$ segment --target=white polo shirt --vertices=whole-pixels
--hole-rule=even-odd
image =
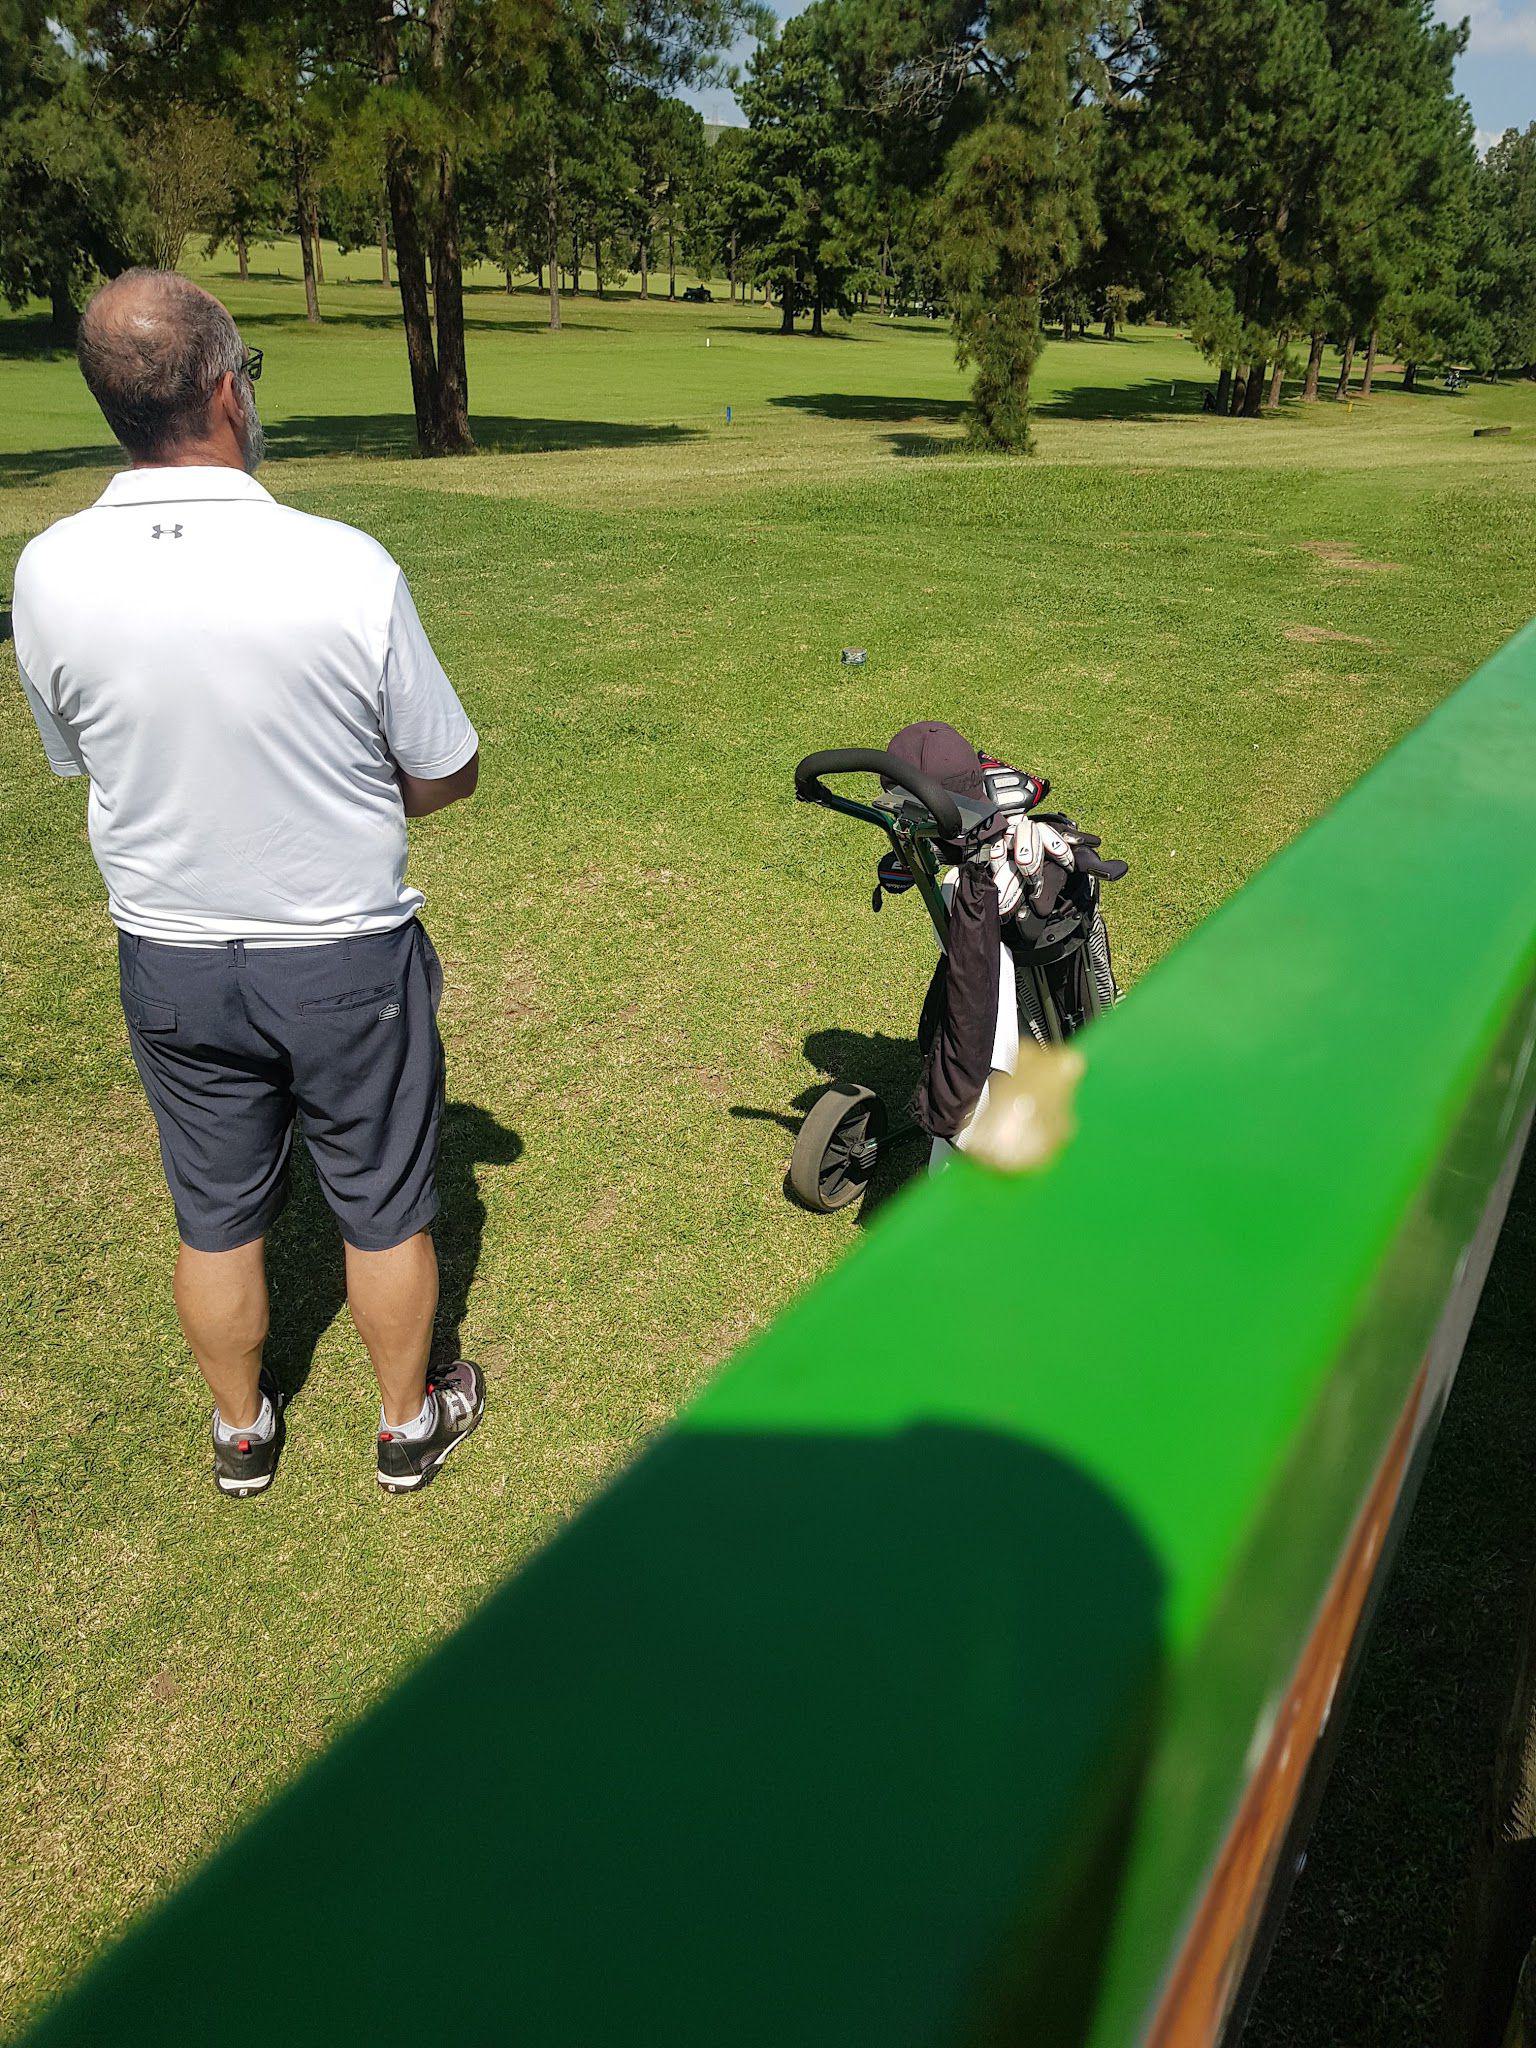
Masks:
[[[435,780],[467,764],[479,740],[425,635],[400,568],[376,541],[353,528],[279,505],[250,475],[212,466],[141,468],[116,475],[94,507],[60,521],[25,548],[14,576],[13,633],[25,692],[55,773],[90,776],[89,837],[120,929],[169,944],[298,944],[390,929],[413,917],[424,898],[406,883],[407,831],[396,769]]]

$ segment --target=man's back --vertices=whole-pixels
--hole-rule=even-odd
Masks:
[[[423,899],[405,884],[406,822],[395,769],[430,779],[452,774],[473,756],[478,741],[425,638],[400,571],[383,547],[357,530],[277,505],[252,477],[230,468],[161,466],[119,474],[95,506],[45,532],[23,553],[15,584],[15,640],[29,697],[56,772],[91,776],[90,836],[120,929],[167,943],[301,943],[391,929],[412,917]]]

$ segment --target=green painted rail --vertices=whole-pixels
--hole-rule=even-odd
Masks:
[[[963,1162],[895,1202],[858,1251],[750,1347],[643,1458],[457,1635],[69,1993],[30,2038],[44,2043],[436,2041],[600,2048],[933,2048],[940,2043],[1194,2042],[1218,2036],[1294,1801],[1281,1740],[1310,1656],[1330,1697],[1354,1613],[1339,1562],[1370,1498],[1364,1579],[1445,1388],[1527,1106],[1536,961],[1536,633],[1528,630],[1152,974],[1086,1040],[1076,1137],[1046,1172],[1010,1179]],[[1454,821],[1453,851],[1425,859],[1427,820]]]

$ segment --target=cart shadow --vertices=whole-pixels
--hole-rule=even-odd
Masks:
[[[913,1041],[878,1032],[866,1033],[830,1026],[807,1034],[803,1046],[805,1058],[824,1078],[810,1084],[791,1099],[786,1111],[741,1104],[731,1106],[730,1115],[741,1120],[772,1122],[793,1136],[798,1134],[806,1114],[829,1086],[840,1082],[855,1083],[874,1089],[886,1108],[892,1135],[883,1146],[874,1173],[862,1198],[852,1210],[852,1221],[864,1228],[886,1201],[923,1170],[928,1156],[928,1141],[918,1132],[895,1136],[911,1123],[910,1104],[921,1070],[921,1057]],[[792,1200],[786,1171],[784,1186],[786,1198]]]
[[[303,1144],[296,1143],[291,1198],[268,1243],[268,1262],[272,1318],[267,1357],[287,1400],[299,1393],[308,1379],[320,1342],[346,1305],[341,1245]],[[438,1172],[439,1213],[433,1232],[439,1256],[440,1292],[433,1344],[433,1359],[454,1359],[460,1354],[461,1332],[484,1241],[486,1210],[475,1171],[477,1165],[513,1165],[525,1150],[521,1138],[476,1104],[450,1101],[444,1111]],[[356,1337],[357,1368],[367,1377],[367,1360]]]

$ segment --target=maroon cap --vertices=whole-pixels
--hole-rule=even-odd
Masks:
[[[919,721],[903,727],[888,743],[887,751],[957,795],[985,799],[987,791],[978,753],[952,725],[937,721]]]

